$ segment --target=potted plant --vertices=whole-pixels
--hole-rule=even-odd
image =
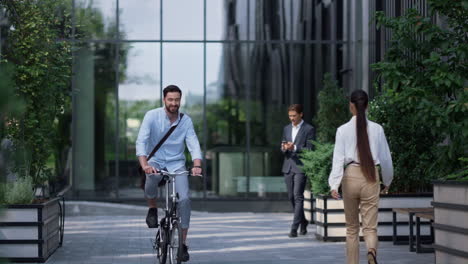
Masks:
[[[350,114],[348,110],[348,105],[343,89],[339,86],[337,82],[329,72],[324,75],[323,88],[318,95],[318,101],[319,105],[317,114],[314,123],[317,133],[317,141],[313,142],[314,150],[310,151],[306,151],[302,154],[301,159],[304,165],[303,169],[309,180],[310,186],[310,190],[305,190],[305,205],[304,205],[306,216],[310,215],[311,222],[319,225],[323,219],[316,218],[322,216],[320,212],[316,212],[317,204],[316,205],[317,197],[328,194],[328,175],[330,171],[336,130],[340,125],[346,122],[350,118]]]
[[[15,156],[8,148],[9,144],[5,144],[8,140],[4,138],[4,124],[2,124],[0,131],[2,142],[0,150],[0,204],[3,206],[0,209],[0,256],[19,261],[44,261],[57,246],[59,229],[58,218],[63,216],[57,212],[58,200],[51,200],[46,203],[33,203],[35,198],[33,180],[31,176],[20,177],[15,180],[11,179],[13,177],[10,170]],[[13,86],[11,80],[13,69],[11,65],[3,63],[0,68],[0,105],[1,114],[0,119],[3,121],[6,115],[11,115],[23,113],[22,101],[15,97],[13,93]]]
[[[0,216],[0,226],[2,237],[0,237],[0,255],[14,261],[44,262],[59,246],[63,226],[60,199],[48,197],[46,190],[53,173],[54,141],[57,137],[57,123],[63,113],[67,98],[71,73],[71,44],[60,40],[68,33],[71,23],[70,16],[64,13],[66,9],[62,1],[0,1],[0,7],[4,12],[9,27],[6,31],[6,41],[0,60],[2,69],[7,62],[14,66],[9,75],[11,81],[9,86],[13,91],[10,100],[23,102],[22,112],[8,112],[2,116],[2,136],[11,142],[11,152],[17,157],[10,168],[14,177],[0,183],[2,190],[2,204],[6,205]]]
[[[5,205],[0,216],[0,255],[12,261],[31,262],[44,262],[59,246],[61,242],[62,226],[61,220],[63,217],[59,198],[50,199],[39,203],[33,203],[35,198],[33,181],[31,177],[20,177],[15,181],[0,185],[1,191],[0,203]]]
[[[317,201],[321,201],[319,197],[329,194],[328,178],[331,168],[331,162],[334,144],[326,143],[313,142],[315,149],[312,151],[307,151],[302,154],[303,170],[307,177],[308,177],[311,189],[306,191],[305,197],[307,200],[305,201],[309,203],[304,205],[305,211],[310,214],[311,223],[312,222],[318,225],[323,222],[322,213],[322,205],[317,203]]]

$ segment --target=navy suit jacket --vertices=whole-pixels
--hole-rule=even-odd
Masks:
[[[311,140],[315,140],[315,128],[311,125],[305,122],[304,122],[299,130],[293,143],[296,145],[296,152],[288,150],[284,151],[282,150],[285,156],[282,168],[282,173],[302,173],[301,167],[303,164],[299,158],[299,154],[304,150],[312,150],[314,147]],[[283,130],[283,134],[282,141],[292,142],[292,124],[286,125]]]

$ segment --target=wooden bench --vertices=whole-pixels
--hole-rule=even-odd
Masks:
[[[393,217],[392,221],[393,233],[392,238],[394,246],[395,245],[404,245],[408,244],[409,246],[409,250],[412,252],[416,251],[416,247],[414,241],[414,234],[413,230],[414,222],[414,215],[417,213],[428,213],[433,212],[433,208],[431,207],[426,207],[422,208],[394,208],[392,209]],[[397,241],[397,216],[396,218],[397,213],[403,214],[407,214],[409,217],[409,237],[408,241]],[[431,231],[432,233],[432,228]]]
[[[431,246],[423,246],[422,243],[423,242],[421,238],[420,229],[421,223],[420,219],[426,219],[430,221],[431,223],[430,229],[431,231],[431,238],[429,242],[431,244],[435,243],[434,242],[434,232],[432,224],[434,221],[434,210],[433,210],[429,212],[423,212],[417,213],[415,214],[416,220],[416,252],[419,253],[433,253],[435,249]]]

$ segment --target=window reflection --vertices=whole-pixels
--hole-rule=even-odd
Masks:
[[[139,177],[135,177],[135,168],[136,164],[135,149],[135,143],[141,123],[146,112],[155,108],[160,107],[160,95],[161,91],[159,78],[160,76],[159,64],[160,56],[160,43],[133,43],[128,45],[127,49],[126,56],[120,59],[120,68],[125,70],[121,74],[119,84],[119,143],[120,147],[119,160],[119,196],[125,198],[142,198],[141,193],[138,189],[140,182]]]
[[[242,195],[242,188],[241,177],[245,177],[246,139],[246,131],[247,105],[245,100],[247,63],[247,44],[223,44],[207,43],[206,68],[207,98],[206,112],[207,124],[207,148],[206,153],[207,175],[207,196],[233,196]]]
[[[75,0],[75,7],[76,37],[80,39],[111,39],[116,38],[116,0]]]
[[[119,23],[120,21],[119,29],[124,39],[133,40],[155,40],[160,39],[160,0],[119,0],[119,7],[120,11],[119,16]]]
[[[235,1],[225,0],[206,0],[206,10],[207,14],[206,19],[206,34],[207,40],[247,40],[248,38],[247,34],[249,25],[248,22],[247,11],[249,0],[239,0]],[[251,5],[252,9],[256,5]]]
[[[101,43],[97,44],[86,44],[76,47],[74,71],[75,108],[74,119],[77,123],[74,140],[80,144],[74,144],[74,157],[77,161],[74,170],[74,175],[81,175],[76,178],[76,188],[81,199],[95,193],[100,196],[116,198],[116,185],[115,157],[116,121],[115,117],[116,107],[116,99],[115,89],[116,79],[115,65],[116,47],[112,44]]]
[[[190,116],[202,148],[203,144],[203,102],[204,98],[203,79],[203,44],[199,43],[163,43],[163,88],[171,84],[175,84],[181,89],[183,93],[180,111]],[[196,177],[189,177],[189,184],[192,197],[203,197],[203,178]],[[192,166],[191,158],[186,150],[187,166]]]
[[[163,39],[168,40],[203,40],[203,25],[204,21],[203,0],[162,0],[163,6]]]
[[[182,105],[182,110],[190,111],[194,106],[203,104],[204,89],[203,88],[203,44],[199,43],[164,43],[163,46],[163,88],[170,84],[174,84],[180,87],[183,92]],[[202,114],[193,112],[191,115],[200,115]]]
[[[76,64],[74,68],[78,110],[74,117],[78,124],[77,139],[80,144],[75,150],[77,165],[75,175],[88,175],[79,179],[77,188],[81,193],[97,191],[97,196],[130,198],[141,197],[141,191],[137,189],[138,180],[134,175],[134,143],[144,112],[161,105],[161,88],[176,83],[183,91],[181,110],[191,116],[204,153],[207,170],[203,181],[198,178],[191,179],[192,197],[202,197],[206,188],[206,197],[275,197],[284,195],[285,191],[280,168],[283,158],[278,146],[283,127],[289,122],[286,113],[287,105],[300,102],[305,105],[305,119],[310,122],[316,110],[316,95],[322,89],[323,75],[331,71],[339,82],[350,83],[352,73],[343,70],[343,46],[339,44],[328,44],[329,40],[335,38],[334,26],[339,40],[345,35],[342,13],[347,13],[342,0],[319,1],[307,0],[260,1],[250,0],[119,0],[119,39],[116,34],[116,0],[75,0],[76,34],[81,43],[88,42],[79,47],[76,53]],[[326,44],[292,44],[288,41],[328,40]],[[163,40],[160,39],[161,17],[163,11]],[[250,40],[255,42],[223,42],[225,40]],[[203,32],[205,19],[207,32]],[[204,43],[204,33],[208,41]]]

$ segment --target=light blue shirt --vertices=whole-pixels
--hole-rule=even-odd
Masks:
[[[170,121],[164,108],[162,107],[148,111],[145,115],[139,131],[138,137],[136,141],[136,156],[148,156],[156,145],[164,136],[171,127],[179,124],[155,154],[148,162],[156,163],[159,168],[167,168],[171,173],[185,166],[185,145],[187,145],[193,160],[202,158],[200,146],[197,136],[194,130],[193,123],[190,117],[185,114],[180,120],[180,114],[176,121],[171,125]]]

